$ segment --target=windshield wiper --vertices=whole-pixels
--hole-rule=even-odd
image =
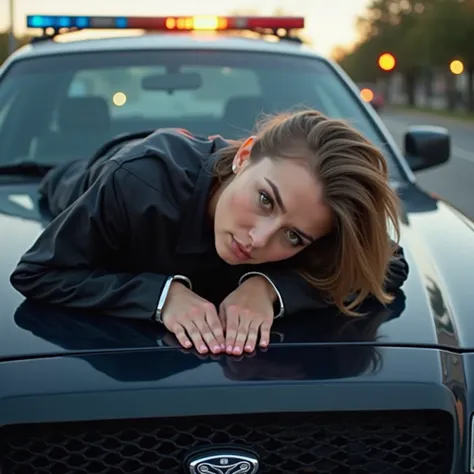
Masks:
[[[22,175],[30,177],[41,177],[45,176],[48,171],[52,169],[53,165],[41,164],[36,162],[22,161],[24,162],[11,163],[4,165],[0,165],[0,175]]]

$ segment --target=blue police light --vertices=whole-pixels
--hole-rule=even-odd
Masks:
[[[127,28],[128,24],[128,22],[127,18],[121,17],[122,18],[117,18],[115,19],[116,27],[119,28]]]
[[[56,29],[65,28],[94,29],[99,29],[103,28],[108,29],[114,29],[129,28],[129,20],[125,17],[115,17],[93,16],[68,16],[46,15],[27,15],[27,27],[32,28],[43,28],[41,29],[52,28]]]
[[[82,28],[87,27],[89,23],[89,19],[86,17],[60,16],[41,15],[27,15],[27,27],[34,28],[66,28],[77,27]]]
[[[77,17],[76,22],[76,27],[79,28],[88,28],[90,21],[88,17]]]
[[[53,23],[52,18],[44,16],[34,15],[32,16],[27,16],[27,26],[33,28],[41,28],[50,27],[52,23]]]

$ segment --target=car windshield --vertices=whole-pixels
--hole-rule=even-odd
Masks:
[[[152,51],[115,51],[66,54],[23,59],[13,63],[0,82],[0,167],[24,161],[41,164],[55,164],[78,158],[88,158],[105,142],[120,134],[166,127],[180,127],[205,136],[220,134],[226,138],[238,138],[250,133],[256,120],[264,114],[302,107],[316,108],[330,117],[348,119],[368,138],[385,149],[383,137],[370,120],[357,97],[327,63],[315,57],[255,52],[156,50]],[[395,157],[386,149],[392,180],[401,180]]]

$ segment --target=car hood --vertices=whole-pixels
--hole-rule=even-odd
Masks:
[[[404,204],[402,243],[410,268],[409,278],[390,306],[386,307],[370,300],[364,304],[365,318],[346,318],[336,314],[335,310],[322,310],[308,314],[288,315],[273,325],[272,344],[299,346],[302,350],[309,345],[341,346],[403,346],[444,347],[453,350],[474,350],[474,324],[471,293],[474,259],[474,225],[449,205],[410,186],[399,191]],[[37,183],[0,185],[0,302],[0,361],[79,353],[94,353],[106,351],[178,350],[179,346],[170,334],[150,322],[131,321],[91,315],[25,300],[10,284],[9,278],[23,252],[29,248],[42,230],[47,219],[43,220],[38,206],[36,193]]]

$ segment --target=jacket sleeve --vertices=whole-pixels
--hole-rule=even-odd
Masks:
[[[276,291],[278,303],[274,313],[276,318],[282,317],[285,314],[290,314],[305,310],[314,310],[328,307],[330,305],[317,290],[298,274],[288,270],[281,270],[274,267],[257,271],[250,271],[241,277],[239,283],[247,278],[258,274],[266,278],[273,286]],[[404,255],[403,248],[398,246],[397,250],[391,260],[389,266],[385,286],[385,290],[392,293],[399,289],[407,279],[409,271],[409,267]]]
[[[85,193],[48,225],[29,251],[24,254],[10,278],[12,285],[27,298],[68,307],[92,310],[118,317],[140,319],[151,319],[155,313],[160,295],[169,275],[150,273],[134,274],[120,271],[112,272],[106,270],[106,262],[120,262],[120,252],[126,245],[128,235],[135,228],[138,211],[133,210],[138,183],[133,175],[112,160],[104,167],[102,173]]]

